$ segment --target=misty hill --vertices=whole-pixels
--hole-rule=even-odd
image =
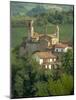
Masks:
[[[37,7],[33,8],[29,11],[27,13],[28,16],[33,16],[41,14],[47,12],[47,10],[42,6],[38,5]]]
[[[57,10],[58,11],[68,11],[73,9],[73,7],[69,5],[68,6],[64,5],[59,5],[47,4],[33,3],[19,2],[14,2],[12,1],[10,5],[11,9],[11,16],[21,16],[30,15],[28,16],[33,15],[40,14],[47,11],[48,10],[53,11]]]

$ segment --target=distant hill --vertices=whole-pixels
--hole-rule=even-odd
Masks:
[[[59,5],[47,4],[43,4],[39,3],[41,4],[37,3],[33,3],[19,2],[11,1],[10,8],[11,6],[11,16],[22,16],[29,15],[29,16],[34,14],[34,15],[42,13],[48,11],[46,10],[54,11],[52,10],[56,11],[54,10],[61,11],[66,11],[73,10],[73,7],[69,5],[68,6],[64,5]]]
[[[29,11],[27,13],[28,16],[33,16],[38,15],[44,13],[48,12],[47,11],[43,6],[38,5],[37,7],[33,8]]]

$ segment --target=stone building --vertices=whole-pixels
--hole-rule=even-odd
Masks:
[[[34,52],[33,58],[36,59],[36,60],[43,68],[50,69],[52,68],[52,64],[56,62],[56,56],[54,55],[50,52],[36,52],[35,54]]]
[[[22,45],[20,48],[20,55],[24,55],[26,52],[26,51],[30,53],[32,53],[36,51],[45,50],[49,47],[50,48],[52,48],[52,45],[54,45],[58,43],[59,43],[59,28],[57,25],[56,29],[56,33],[54,33],[50,35],[46,34],[47,35],[43,34],[40,34],[36,32],[34,32],[33,21],[34,20],[29,20],[28,23],[28,36],[26,40],[26,42],[25,40],[23,44],[25,44],[25,46]]]
[[[47,69],[47,68],[51,69],[53,64],[56,65],[57,63],[59,64],[59,61],[58,63],[57,61],[58,56],[57,55],[59,55],[59,53],[66,52],[68,51],[69,47],[67,44],[60,43],[59,40],[59,27],[57,24],[56,28],[56,32],[52,34],[48,35],[50,34],[42,34],[35,32],[34,33],[33,20],[29,20],[28,27],[28,35],[26,39],[24,39],[24,41],[22,43],[20,47],[20,54],[21,56],[25,56],[27,54],[32,54],[33,56],[40,65]],[[54,54],[56,53],[56,55]]]

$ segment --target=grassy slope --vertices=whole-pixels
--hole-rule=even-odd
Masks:
[[[20,44],[22,40],[22,37],[27,36],[27,32],[28,33],[26,28],[24,27],[14,27],[13,29],[12,27],[11,34],[11,43],[12,47],[14,47]],[[71,24],[67,24],[63,25],[60,25],[60,40],[68,41],[72,41],[73,37],[73,25]],[[45,28],[39,27],[35,27],[35,31],[41,33],[45,33]],[[48,30],[47,33],[49,33],[49,34],[54,32],[55,31],[55,27],[53,26],[49,26],[47,30]]]
[[[22,40],[22,39],[25,35],[26,37],[27,31],[25,28],[26,27],[14,27],[13,29],[12,27],[11,34],[11,46],[14,47],[20,44]]]
[[[66,24],[62,26],[60,26],[60,40],[71,41],[73,41],[73,24]]]

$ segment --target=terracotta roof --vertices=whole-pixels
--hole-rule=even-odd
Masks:
[[[37,55],[41,58],[46,58],[44,59],[51,58],[56,58],[56,56],[55,56],[50,52],[36,52],[35,54]]]
[[[55,45],[55,48],[65,48],[69,46],[66,44],[59,43]]]

